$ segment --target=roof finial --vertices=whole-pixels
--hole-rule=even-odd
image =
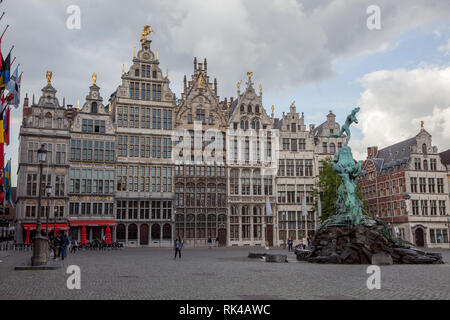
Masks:
[[[156,60],[159,60],[159,52],[160,51],[156,50]]]
[[[52,71],[46,71],[46,76],[48,84],[49,86],[51,83],[52,75]]]
[[[135,59],[136,55],[136,47],[134,47],[133,50],[133,56]]]
[[[125,72],[124,71],[124,63],[122,66],[122,76],[123,76]]]
[[[272,114],[271,115],[273,119],[274,116],[274,109],[275,109],[274,105],[272,105],[271,110],[272,110]]]
[[[260,96],[262,94],[263,88],[262,84],[259,84]]]
[[[424,129],[424,123],[423,119],[420,123],[421,127],[421,129]]]
[[[93,85],[96,85],[97,78],[97,74],[94,72],[92,75],[92,77]]]

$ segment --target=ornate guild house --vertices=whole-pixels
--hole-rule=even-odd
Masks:
[[[169,74],[161,71],[158,51],[151,49],[152,40],[147,37],[154,31],[146,25],[140,39],[140,48],[134,55],[128,71],[123,65],[120,84],[106,103],[101,96],[95,72],[87,95],[81,106],[60,104],[51,83],[52,73],[47,71],[47,82],[37,103],[25,97],[20,137],[16,218],[16,236],[29,244],[36,229],[39,191],[41,187],[42,229],[68,231],[71,237],[80,240],[85,229],[87,241],[101,240],[110,229],[112,240],[131,247],[172,246],[176,236],[181,236],[186,246],[207,246],[209,238],[219,246],[275,246],[285,244],[290,236],[295,244],[304,243],[319,225],[319,217],[313,206],[319,201],[312,194],[321,170],[321,160],[332,157],[344,145],[345,137],[327,137],[331,133],[338,133],[340,126],[331,110],[322,124],[306,126],[305,114],[298,112],[294,101],[280,119],[274,117],[274,105],[269,116],[264,107],[262,84],[254,87],[252,72],[248,72],[244,89],[238,81],[236,97],[221,99],[218,94],[218,81],[209,76],[207,60],[199,62],[194,57],[193,72],[189,79],[184,75],[183,90],[179,100],[170,88]],[[431,136],[423,129],[416,137],[378,151],[376,147],[370,148],[361,180],[362,192],[369,205],[368,212],[393,224],[398,235],[419,245],[438,246],[448,242],[448,233],[444,225],[449,206],[448,172],[431,141]],[[38,176],[38,150],[43,144],[47,150],[47,161],[42,166],[42,177]],[[302,212],[302,203],[306,203],[306,211]]]

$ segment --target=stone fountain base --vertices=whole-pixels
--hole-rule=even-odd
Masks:
[[[387,228],[383,222],[369,218],[364,216],[362,225],[352,226],[351,224],[343,225],[342,222],[336,223],[336,218],[332,218],[323,224],[316,233],[312,241],[312,250],[308,251],[300,250],[296,250],[297,260],[318,263],[349,264],[435,264],[444,263],[441,254],[437,253],[426,252],[415,247],[411,244],[400,239],[395,239],[391,237]]]

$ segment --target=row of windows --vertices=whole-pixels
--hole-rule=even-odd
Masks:
[[[176,165],[175,168],[175,176],[200,177],[225,177],[226,173],[224,166],[204,165]]]
[[[61,144],[43,143],[47,151],[47,158],[46,164],[66,164],[66,144]],[[27,152],[27,163],[38,163],[38,154],[37,152],[41,146],[41,144],[36,142],[29,142]]]
[[[194,215],[190,214],[186,216],[178,214],[176,216],[176,234],[186,239],[197,239],[216,238],[218,234],[217,231],[218,228],[224,228],[226,225],[226,215],[221,215],[217,216],[213,214],[206,215],[202,214]]]
[[[131,100],[132,99],[137,99],[146,100],[161,101],[161,85],[159,84],[144,83],[136,82],[130,82],[130,91],[129,91]]]
[[[82,132],[97,133],[105,133],[105,120],[104,120],[83,119],[82,120]]]
[[[428,216],[426,215],[436,216],[438,215],[438,211],[440,216],[445,216],[446,214],[446,205],[445,200],[420,200],[420,211],[419,208],[419,200],[412,200],[412,214],[415,215],[423,215]]]
[[[449,243],[448,230],[446,229],[430,229],[430,242],[433,243]]]
[[[283,142],[282,146],[282,150],[287,151],[301,151],[306,149],[306,139],[302,138],[298,139],[295,139],[283,138],[282,142]]]
[[[64,206],[54,206],[52,211],[49,206],[41,206],[41,217],[46,217],[48,216],[49,218],[62,217],[64,216]],[[31,206],[27,205],[25,208],[25,216],[28,217],[36,217],[37,213],[37,206]]]
[[[45,196],[45,192],[46,186],[52,186],[52,191],[53,189],[54,196],[65,196],[65,175],[56,175],[54,184],[53,185],[52,174],[47,175],[43,174],[41,181],[41,194]],[[26,195],[29,196],[38,196],[37,183],[37,174],[27,174],[27,178]]]
[[[216,186],[215,184],[208,184],[207,186],[201,183],[196,185],[192,183],[185,184],[177,184],[175,189],[176,193],[176,206],[179,207],[226,207],[226,184],[220,184]]]
[[[95,194],[114,194],[114,170],[92,169],[70,169],[70,193]]]
[[[168,159],[172,158],[172,138],[152,137],[128,136],[122,135],[117,136],[118,146],[118,156],[121,157],[160,158]]]
[[[94,203],[86,202],[81,203],[77,202],[69,202],[69,214],[72,216],[89,216],[93,215],[97,216],[106,215],[114,215],[114,203],[110,203],[92,202]]]
[[[263,161],[270,161],[272,158],[272,145],[271,140],[264,142],[263,146],[260,140],[254,140],[250,141],[246,139],[246,140],[241,141],[237,139],[230,140],[230,146],[231,150],[230,157],[231,160],[237,160],[249,162],[250,161],[261,161],[261,153],[263,153]],[[239,155],[239,146],[242,152]],[[265,147],[262,152],[261,147]]]
[[[430,167],[428,164],[428,160],[423,160],[423,161],[419,158],[414,158],[414,164],[415,170],[421,170],[428,171],[428,170],[432,171],[436,171],[437,169],[437,160],[435,159],[430,159]],[[423,163],[423,167],[422,165]]]
[[[93,140],[71,140],[71,152],[70,157],[72,161],[88,161],[115,162],[115,142],[109,142]]]
[[[311,204],[314,203],[313,190],[313,185],[288,185],[277,185],[278,199],[277,197],[278,203],[295,203],[301,205],[304,196],[307,204]]]
[[[271,175],[267,175],[261,176],[260,170],[254,170],[251,175],[250,170],[241,170],[241,176],[239,176],[239,169],[232,169],[230,172],[230,194],[235,195],[251,195],[249,194],[258,195],[262,195],[263,190],[265,195],[272,195],[273,191],[273,183]],[[262,182],[264,187],[264,191],[262,188]]]
[[[440,193],[440,194],[444,193],[444,179],[442,178],[428,178],[420,177],[417,179],[417,177],[411,177],[411,192],[414,193],[418,193],[418,189],[420,193]],[[418,179],[419,179],[419,189],[418,186]]]
[[[120,106],[118,109],[118,127],[134,128],[157,129],[172,130],[172,110],[162,109],[158,108],[140,107],[135,107]]]
[[[281,159],[279,161],[278,176],[282,177],[286,176],[287,177],[295,177],[293,176],[301,177],[305,176],[306,177],[313,177],[313,160],[307,159],[308,160],[299,159],[293,160],[295,159]]]
[[[117,201],[116,216],[117,219],[123,219],[134,220],[138,219],[153,220],[171,220],[172,216],[172,201],[147,201],[127,200]]]
[[[33,126],[37,128],[43,127],[46,128],[50,128],[65,129],[68,127],[67,122],[65,122],[63,118],[56,118],[54,123],[52,115],[50,112],[47,112],[43,119],[43,121],[38,117],[40,116],[34,116],[33,119]],[[53,125],[56,124],[56,126]]]
[[[168,167],[150,166],[131,166],[119,165],[116,167],[117,171],[117,191],[144,192],[172,192],[172,168]]]

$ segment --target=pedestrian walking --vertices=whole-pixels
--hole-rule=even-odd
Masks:
[[[294,251],[293,250],[293,241],[292,237],[289,237],[288,240],[288,252]]]
[[[67,255],[67,249],[69,245],[69,240],[68,236],[64,233],[61,238],[62,239],[61,248],[61,259],[64,260],[64,259]]]
[[[217,235],[216,240],[216,246],[219,247],[219,238]]]
[[[178,253],[180,260],[181,258],[181,251],[183,244],[182,240],[180,236],[177,236],[175,240],[174,245],[175,254],[174,259],[176,259],[177,253]]]
[[[71,243],[71,248],[70,252],[73,253],[76,251],[78,245],[76,240],[73,237]]]
[[[55,260],[59,257],[60,251],[60,242],[61,244],[60,234],[58,234],[53,240],[54,259]]]
[[[212,240],[210,236],[208,239],[208,244],[210,250],[212,245]]]

